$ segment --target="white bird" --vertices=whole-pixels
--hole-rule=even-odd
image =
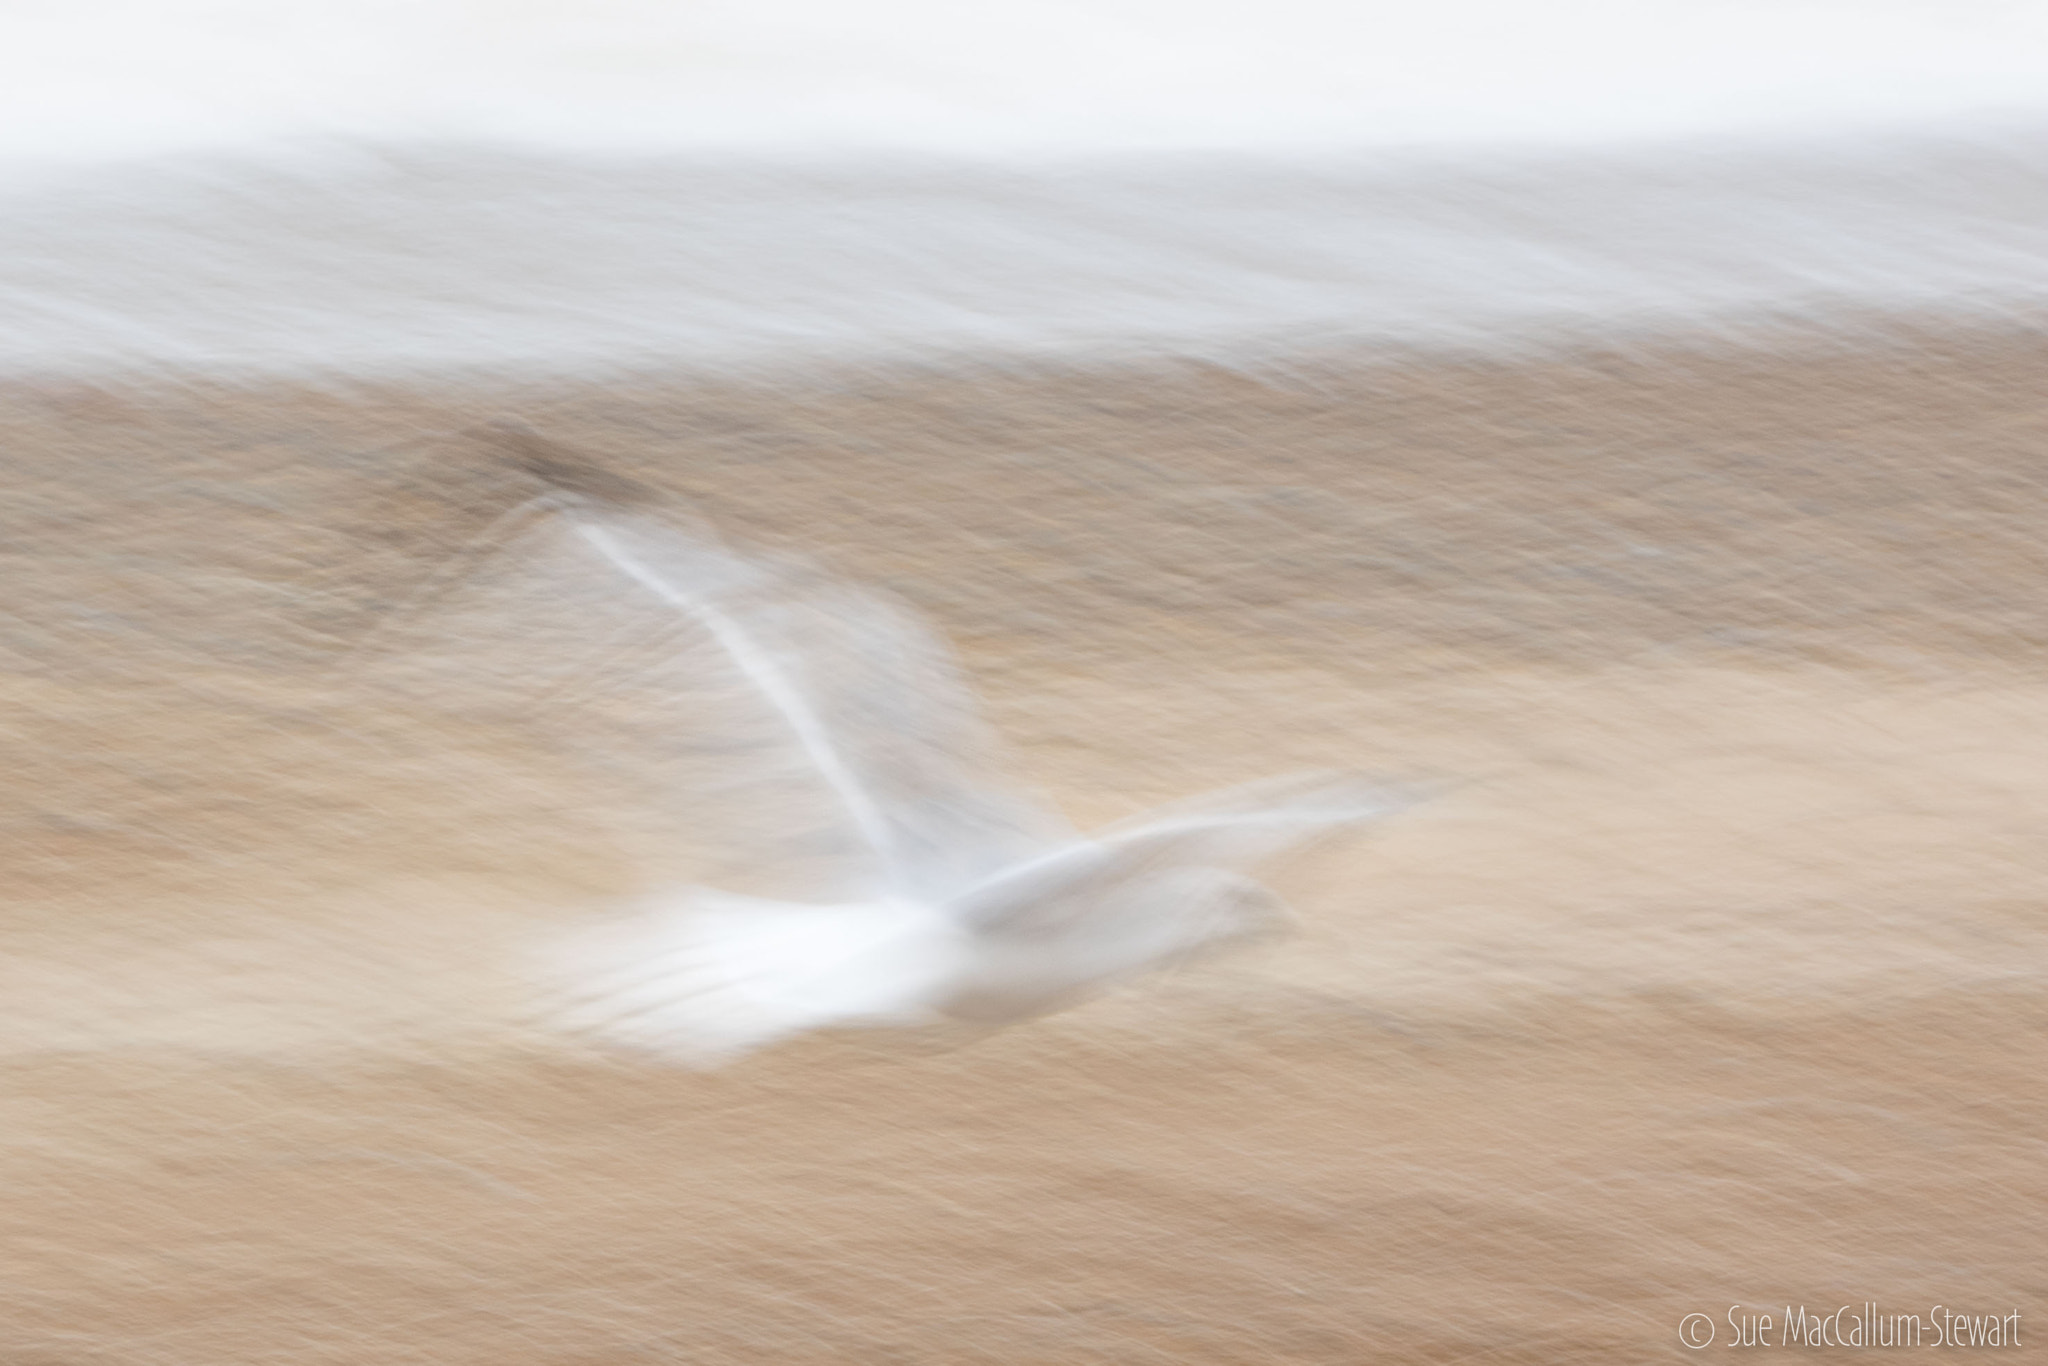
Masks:
[[[734,551],[707,529],[635,495],[627,480],[565,461],[536,437],[500,434],[555,491],[529,505],[544,514],[543,541],[517,546],[486,632],[474,619],[454,633],[464,649],[489,636],[526,654],[514,672],[533,688],[595,687],[608,704],[593,709],[631,762],[667,773],[695,808],[676,833],[736,879],[769,886],[775,895],[692,884],[650,898],[629,920],[553,947],[566,1001],[550,1011],[551,1025],[699,1064],[716,1063],[796,1032],[831,1026],[1015,1021],[1062,1008],[1119,979],[1263,931],[1285,916],[1277,898],[1245,873],[1263,859],[1333,828],[1385,815],[1407,803],[1348,775],[1297,775],[1211,795],[1087,835],[995,779],[986,730],[941,644],[909,613],[881,595],[825,576],[802,562]],[[608,638],[615,647],[610,667],[573,656],[539,621],[543,606],[581,642]]]

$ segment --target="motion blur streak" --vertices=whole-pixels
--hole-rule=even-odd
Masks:
[[[0,48],[0,741],[7,909],[0,926],[0,1357],[12,1363],[1202,1362],[1619,1361],[1679,1352],[1678,1324],[1867,1303],[2039,1314],[2048,1096],[2048,550],[2048,341],[2048,15],[2038,3],[1085,4],[163,3],[14,6]],[[618,1056],[533,1019],[530,955],[683,885],[790,901],[835,853],[716,777],[748,741],[685,626],[622,622],[619,577],[504,553],[541,487],[469,431],[510,417],[689,507],[730,543],[898,598],[953,645],[1020,801],[1080,830],[1274,773],[1333,769],[1411,781],[1432,800],[1261,873],[1303,913],[1295,934],[1020,1025],[810,1033],[706,1075]]]
[[[1271,369],[1329,347],[1490,355],[1688,327],[1754,333],[1864,330],[1872,314],[1921,309],[1934,318],[2036,324],[2048,308],[2048,136],[2010,130],[1908,142],[1866,136],[1811,144],[1459,159],[1417,165],[1358,155],[1276,159],[1207,152],[1020,166],[864,156],[848,163],[784,165],[478,149],[359,147],[79,172],[11,195],[0,218],[0,366],[24,374],[195,373],[395,378],[434,372],[594,376],[677,366],[719,374],[784,374],[794,366],[1140,360],[1166,353]]]

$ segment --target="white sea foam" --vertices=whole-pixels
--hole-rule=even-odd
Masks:
[[[16,10],[0,52],[0,374],[172,366],[263,373],[760,365],[809,358],[1162,352],[1234,355],[1317,343],[1490,344],[1563,329],[1665,326],[1757,314],[1908,308],[2037,313],[2048,279],[2048,5],[2039,0],[1511,3],[1479,0],[1424,7],[1308,0],[940,5],[931,0],[676,5],[645,0],[510,4],[468,0],[99,0]]]

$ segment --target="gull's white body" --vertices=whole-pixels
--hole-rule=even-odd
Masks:
[[[546,499],[549,542],[515,559],[514,605],[501,622],[574,582],[556,614],[579,639],[634,641],[630,654],[656,661],[612,678],[534,626],[533,662],[504,672],[658,700],[616,722],[645,763],[659,766],[669,730],[703,729],[715,775],[688,780],[696,812],[680,825],[702,844],[724,828],[733,875],[777,888],[772,896],[695,885],[652,898],[629,919],[552,948],[551,973],[567,990],[551,1024],[698,1062],[716,1061],[796,1032],[833,1025],[1016,1020],[1060,1008],[1102,984],[1260,930],[1280,918],[1278,900],[1239,870],[1331,827],[1384,814],[1397,804],[1347,777],[1299,776],[1223,793],[1085,837],[994,779],[972,703],[931,634],[888,600],[791,563],[734,553],[706,532],[675,519],[569,494]]]

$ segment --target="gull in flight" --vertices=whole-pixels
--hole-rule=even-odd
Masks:
[[[548,487],[499,578],[496,637],[525,652],[507,672],[540,689],[595,689],[609,704],[594,709],[634,765],[665,772],[694,808],[675,830],[731,872],[649,898],[629,919],[554,946],[550,973],[564,997],[548,1014],[549,1025],[697,1064],[716,1063],[797,1032],[836,1026],[1015,1021],[1058,1010],[1126,977],[1262,932],[1285,919],[1279,900],[1247,874],[1262,860],[1338,827],[1383,817],[1407,803],[1350,775],[1321,773],[1279,778],[1177,804],[1085,836],[1001,781],[969,693],[934,634],[887,596],[834,579],[803,562],[740,551],[659,498],[520,429],[493,435]],[[564,632],[608,652],[595,664],[566,648]],[[471,646],[483,635],[474,619],[455,633]]]

